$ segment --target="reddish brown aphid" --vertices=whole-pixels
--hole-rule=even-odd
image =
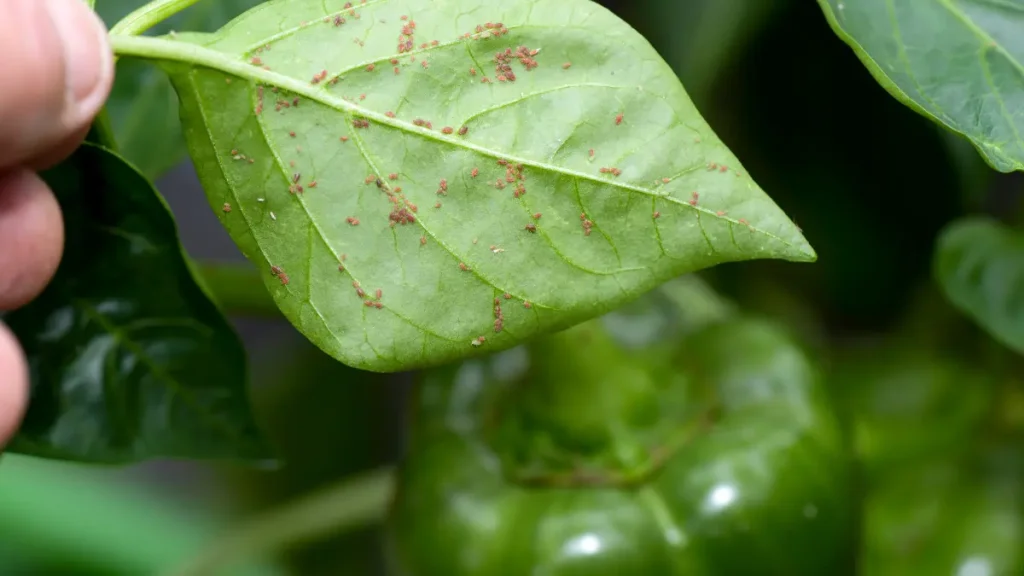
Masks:
[[[536,225],[532,224],[528,224],[523,228],[527,231],[531,233],[536,233],[537,229]]]
[[[400,193],[402,190],[402,188],[398,186],[396,186],[393,190],[394,193]]]
[[[396,173],[390,173],[389,175],[389,179],[392,180],[397,180],[398,178],[398,174]]]
[[[717,211],[715,215],[721,217],[726,215],[726,212],[724,211]]]
[[[382,290],[378,288],[375,292],[375,296],[379,301],[382,297]]]
[[[595,150],[593,149],[589,149],[588,153],[589,155],[589,157],[593,158],[595,154]]]
[[[668,178],[662,178],[661,181],[662,183],[666,184],[670,182],[671,180]]]
[[[534,213],[532,216],[534,220],[538,220],[541,219],[542,215],[539,211],[538,213]]]
[[[396,66],[393,70],[395,75],[399,75],[400,73],[400,68]]]
[[[459,129],[458,133],[460,136],[464,135],[468,132],[468,128],[467,126],[463,126]]]
[[[654,219],[658,219],[660,216],[661,215],[659,211],[655,211],[652,216]]]
[[[361,129],[368,128],[370,124],[368,120],[364,119],[355,119],[352,123],[354,128]]]
[[[366,66],[366,71],[370,72],[374,71],[375,67],[375,63],[371,63]]]
[[[439,183],[439,191],[442,192],[446,193],[448,189],[448,184],[446,179],[442,178]]]
[[[421,236],[420,240],[420,244],[424,246],[427,242],[427,238],[425,236]]]
[[[230,203],[224,203],[222,209],[223,213],[230,213],[232,208],[231,207]]]
[[[719,171],[723,173],[727,171],[728,169],[729,168],[725,165],[721,165],[719,169]]]
[[[254,65],[259,66],[263,65],[263,64],[262,60],[258,57],[253,57],[251,60],[251,64]]]
[[[422,62],[421,60],[421,65],[424,69],[428,69],[429,67],[428,61],[427,60],[423,60]]]
[[[440,208],[442,207],[442,203],[439,201],[437,202],[436,202],[434,207],[439,209]]]
[[[340,141],[345,142],[347,142],[349,138],[347,137],[349,136],[341,136],[340,139]]]
[[[361,100],[365,100],[366,98],[366,94],[364,93],[362,94],[360,94],[359,99]]]
[[[471,177],[475,178],[476,177],[479,175],[479,171],[478,168],[474,167],[471,171]]]
[[[484,76],[481,81],[481,83],[491,83],[490,79],[486,76]]]
[[[523,304],[524,308],[529,309],[533,307],[529,301],[524,301]]]
[[[624,115],[620,113],[621,114],[616,115],[615,120],[615,125],[619,125],[623,122]]]
[[[468,271],[471,269],[464,263],[460,262],[459,265],[460,270],[464,271]]]
[[[317,185],[317,180],[313,179],[315,180],[310,181],[307,185],[308,188],[315,188]]]
[[[740,219],[738,219],[738,223],[749,227],[749,224],[747,220],[742,218]]]
[[[472,76],[476,76],[477,74],[477,73],[476,69],[471,67],[470,70],[470,75]]]
[[[396,116],[396,114],[392,111],[388,111],[384,114],[388,117],[391,118],[395,118]]]
[[[290,137],[296,137],[296,133],[294,131],[290,131],[289,134]]]
[[[449,126],[446,126],[442,128],[442,133],[448,135],[452,134],[454,132],[453,128]]]
[[[499,179],[495,181],[495,187],[500,190],[505,188],[505,182]]]
[[[709,170],[713,170],[717,169],[717,163],[710,163],[708,164],[708,168]]]
[[[364,183],[367,184],[373,183],[376,179],[376,176],[372,175],[368,175],[364,180]]]
[[[507,300],[512,298],[512,296],[511,294],[506,292],[506,293],[503,294],[504,298]]]
[[[347,217],[346,220],[350,225],[355,226],[359,225],[359,221],[357,218],[353,217]]]
[[[699,197],[699,193],[693,190],[691,199],[689,200],[689,204],[692,206],[696,206],[698,202]]]

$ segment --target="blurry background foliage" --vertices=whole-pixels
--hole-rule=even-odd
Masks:
[[[932,255],[940,228],[960,216],[979,213],[1021,225],[1021,174],[998,174],[987,167],[971,145],[910,110],[887,94],[829,27],[816,3],[793,0],[605,0],[601,2],[643,33],[674,68],[700,111],[770,196],[800,225],[820,256],[813,266],[764,261],[721,266],[703,275],[748,312],[769,315],[789,324],[832,371],[835,393],[850,410],[851,439],[865,460],[867,542],[878,552],[900,539],[923,536],[872,531],[894,517],[933,514],[921,530],[939,529],[936,520],[972,506],[970,522],[1021,532],[1020,517],[1009,523],[1000,514],[1003,492],[981,489],[983,483],[1021,477],[1020,447],[990,433],[993,421],[1020,432],[1024,415],[1019,360],[950,306],[932,279]],[[7,574],[150,574],[175,569],[235,523],[355,473],[395,461],[401,452],[402,419],[412,374],[381,375],[358,372],[332,361],[298,336],[284,321],[237,318],[235,322],[249,349],[257,416],[290,465],[280,471],[255,471],[192,463],[160,462],[107,470],[5,455],[0,466],[0,572]],[[121,62],[110,110],[124,154],[157,182],[176,214],[186,250],[199,259],[243,261],[209,209],[185,156],[174,95],[162,73],[136,62]],[[383,568],[374,528],[337,535],[328,533],[230,574],[375,574]],[[152,31],[213,30],[260,0],[204,0]],[[943,457],[972,453],[982,445],[988,467],[978,467],[979,475],[921,488],[913,476],[957,465]],[[98,0],[96,7],[110,25],[144,0]],[[918,455],[908,470],[887,465],[909,455]],[[958,481],[975,487],[974,492],[954,492]],[[901,439],[899,443],[878,442],[883,434]],[[861,564],[872,567],[872,554],[865,554]]]

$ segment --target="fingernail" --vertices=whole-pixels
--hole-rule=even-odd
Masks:
[[[112,54],[108,41],[106,27],[96,14],[81,0],[45,0],[49,14],[62,44],[65,67],[65,82],[71,107],[69,120],[76,121],[96,115],[107,95],[113,71]]]

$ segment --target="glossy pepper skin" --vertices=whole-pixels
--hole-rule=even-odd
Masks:
[[[1002,380],[947,358],[937,358],[927,353],[866,350],[845,361],[837,372],[836,389],[842,397],[858,460],[864,495],[862,550],[859,558],[860,576],[1024,576],[1024,383]]]
[[[629,349],[611,338],[601,320],[586,323],[523,348],[433,372],[424,379],[414,406],[411,440],[388,527],[395,574],[410,576],[800,575],[851,575],[855,541],[849,468],[837,422],[823,392],[816,370],[797,346],[773,326],[752,320],[731,320],[706,327],[681,340]]]

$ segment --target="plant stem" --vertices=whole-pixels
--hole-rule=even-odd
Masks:
[[[220,574],[233,562],[258,556],[268,556],[305,542],[379,523],[385,515],[394,490],[395,474],[393,469],[385,468],[348,479],[324,491],[312,494],[280,508],[260,515],[221,539],[215,540],[198,556],[181,569],[172,573],[178,576],[203,576]]]
[[[225,312],[232,315],[258,317],[279,318],[281,314],[275,302],[266,289],[259,270],[249,263],[233,263],[201,261],[193,263],[193,267],[200,277],[205,287],[213,298]]]
[[[129,14],[111,28],[110,35],[134,36],[142,34],[163,21],[197,3],[200,0],[154,0]]]

